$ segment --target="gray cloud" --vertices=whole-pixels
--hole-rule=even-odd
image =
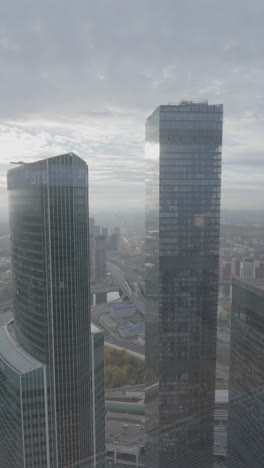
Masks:
[[[14,158],[34,159],[68,151],[75,151],[89,163],[91,182],[91,202],[96,206],[116,204],[141,207],[144,193],[144,125],[146,117],[160,103],[175,102],[182,98],[201,99],[208,98],[210,102],[224,103],[225,113],[223,160],[223,204],[228,207],[235,201],[236,207],[244,206],[239,195],[245,188],[240,168],[248,166],[247,187],[254,187],[256,175],[263,171],[264,71],[263,44],[264,40],[263,23],[264,4],[262,0],[222,0],[188,0],[179,3],[174,0],[137,0],[131,3],[120,0],[76,1],[62,0],[39,2],[28,0],[22,2],[11,0],[0,5],[0,63],[1,67],[0,108],[0,148],[1,154],[0,185],[4,186],[5,172],[8,161]],[[256,183],[254,193],[248,199],[252,208],[257,207],[261,186]],[[235,196],[229,197],[232,184]]]

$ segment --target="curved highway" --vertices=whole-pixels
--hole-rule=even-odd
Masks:
[[[129,299],[142,314],[145,315],[145,305],[141,295],[137,296],[132,289],[127,281],[124,273],[120,267],[115,264],[111,262],[107,262],[112,275],[113,280],[117,283],[120,289]]]

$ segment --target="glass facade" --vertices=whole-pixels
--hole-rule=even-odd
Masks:
[[[95,237],[95,281],[99,283],[102,282],[106,281],[106,277],[107,273],[106,268],[106,236],[102,235]]]
[[[0,457],[1,465],[8,468],[21,467],[29,468],[34,467],[45,468],[49,466],[49,444],[47,428],[48,408],[46,378],[46,366],[33,358],[20,346],[16,339],[14,322],[11,322],[0,329]]]
[[[88,169],[86,163],[72,153],[28,164],[24,164],[8,172],[8,182],[13,280],[14,315],[17,338],[22,347],[35,358],[46,364],[48,402],[49,462],[51,467],[61,467],[72,466],[76,468],[89,467],[92,461],[91,455],[90,364],[89,260],[88,201]]]
[[[263,387],[264,375],[264,282],[259,280],[252,283],[233,279],[232,288],[232,313],[230,359],[229,407],[229,416],[227,446],[227,468],[246,468],[250,467],[259,468],[263,467],[264,454],[263,439],[264,411],[264,391]]]
[[[213,415],[215,382],[219,244],[222,128],[223,112],[222,105],[209,105],[205,103],[182,102],[178,105],[159,106],[146,122],[146,334],[146,388],[145,405],[146,427],[146,467],[211,468],[213,463],[213,441],[214,419]]]
[[[92,387],[92,401],[93,423],[93,442],[94,464],[94,468],[105,468],[105,456],[106,452],[105,445],[105,405],[104,382],[104,335],[103,331],[92,323],[91,326],[91,361],[92,375],[91,379]]]

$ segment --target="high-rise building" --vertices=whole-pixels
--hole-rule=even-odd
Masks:
[[[262,468],[264,457],[263,432],[264,422],[264,302],[264,280],[246,282],[233,278],[232,289],[232,305],[231,328],[230,357],[229,409],[229,415],[227,445],[227,468]]]
[[[102,235],[106,237],[106,241],[108,238],[108,228],[102,228]]]
[[[85,468],[92,466],[91,447],[91,391],[90,338],[89,273],[88,197],[88,168],[84,161],[71,152],[30,164],[22,164],[8,172],[11,251],[13,275],[13,294],[14,322],[1,329],[0,406],[0,428],[1,434],[0,451],[1,465],[12,468],[16,466],[60,468],[64,467]],[[15,443],[11,443],[11,434]]]
[[[38,466],[42,468],[51,466],[49,453],[48,412],[48,394],[46,366],[24,350],[17,339],[14,323],[13,321],[0,328],[0,466],[9,468]]]
[[[260,258],[263,258],[264,252],[264,242],[256,242],[258,241],[254,242],[254,245],[255,255],[260,256],[262,257]]]
[[[216,332],[218,289],[220,207],[222,127],[223,111],[222,105],[210,105],[206,103],[183,102],[178,105],[160,105],[146,121],[146,240],[145,244],[146,270],[145,288],[146,292],[146,329],[145,336],[146,372],[145,416],[146,420],[146,467],[211,468],[213,463],[214,401],[216,357]]]
[[[118,237],[116,233],[112,233],[109,239],[109,249],[115,252],[119,251],[118,250]]]
[[[253,279],[254,268],[253,259],[251,258],[244,258],[242,262],[241,263],[241,279],[245,280],[249,280]]]
[[[222,261],[221,264],[221,280],[224,281],[231,281],[231,262],[227,261]]]
[[[92,217],[90,218],[89,219],[89,235],[90,259],[90,281],[93,282],[95,278],[95,221],[93,217]]]
[[[254,260],[253,265],[253,270],[254,268],[253,274],[254,278],[258,280],[260,279],[264,279],[264,261]]]
[[[106,237],[102,235],[95,237],[95,278],[96,282],[101,282],[106,280]]]
[[[94,217],[90,217],[89,220],[89,232],[94,235],[95,231],[95,221]]]
[[[105,468],[105,406],[104,383],[104,334],[102,330],[92,323],[91,326],[91,352],[92,356],[91,361],[92,379],[91,377],[92,389],[92,406],[93,410],[92,414],[93,424],[93,437],[92,441],[94,457],[94,468]]]
[[[121,232],[120,227],[115,227],[114,230],[115,235],[116,233],[117,239],[117,251],[121,250],[120,249],[121,237]]]
[[[100,236],[101,234],[101,230],[100,226],[95,225],[94,228],[94,235],[96,236]]]
[[[240,258],[232,258],[231,263],[231,270],[232,276],[239,278],[240,278]]]

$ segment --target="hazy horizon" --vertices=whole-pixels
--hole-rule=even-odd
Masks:
[[[79,1],[78,7],[68,0],[59,0],[55,3],[48,0],[43,4],[15,2],[16,16],[13,1],[1,5],[0,30],[0,55],[2,75],[0,121],[0,187],[6,187],[6,172],[12,159],[30,161],[71,151],[88,161],[90,177],[90,210],[135,210],[144,205],[144,134],[145,120],[158,105],[185,99],[198,100],[208,99],[209,103],[224,103],[224,119],[222,207],[236,209],[261,209],[264,192],[262,177],[264,137],[263,133],[264,111],[263,78],[264,69],[262,47],[264,36],[262,21],[264,6],[262,0],[235,0],[218,2],[214,0],[188,1],[179,4],[171,0],[144,0],[137,4],[116,0],[93,2]]]

